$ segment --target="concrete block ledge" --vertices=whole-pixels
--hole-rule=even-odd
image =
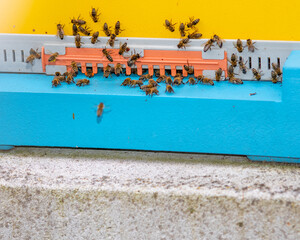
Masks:
[[[47,148],[20,148],[0,153],[0,239],[156,239],[282,239],[300,239],[300,165],[294,165],[250,162],[244,157],[215,155],[121,151]]]

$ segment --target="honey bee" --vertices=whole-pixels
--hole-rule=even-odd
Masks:
[[[126,78],[121,85],[122,86],[129,86],[130,85],[132,80],[130,79],[132,78]]]
[[[74,23],[72,28],[73,34],[73,36],[76,36],[78,33],[78,29],[75,23]]]
[[[155,73],[155,77],[158,77],[156,78],[160,77],[160,70],[156,70]]]
[[[30,54],[34,55],[36,59],[40,59],[41,57],[41,55],[38,51],[38,49],[36,50],[35,51],[32,47],[30,50]]]
[[[122,71],[122,65],[119,63],[117,63],[115,67],[115,75],[118,76],[121,74],[122,74],[123,69]]]
[[[61,84],[58,78],[54,78],[52,81],[52,88],[53,86],[56,87],[59,85],[61,85]]]
[[[89,36],[91,32],[90,27],[89,29],[86,25],[85,27],[79,26],[78,28],[80,32],[87,36]]]
[[[197,81],[198,84],[199,80],[201,83],[202,81],[204,78],[204,76],[203,75],[200,75],[196,77]]]
[[[139,80],[146,81],[144,80],[148,80],[147,79],[146,75],[141,75],[139,78]]]
[[[127,47],[127,43],[126,42],[123,44],[120,43],[119,54],[119,55],[123,55],[125,51],[126,52],[127,52],[131,49]]]
[[[197,78],[198,82],[199,81],[203,84],[209,84],[213,86],[214,84],[213,80],[212,79],[203,77],[203,76],[199,78],[199,75]]]
[[[247,60],[244,64],[242,57],[241,58],[240,56],[239,60],[238,64],[239,62],[239,67],[240,69],[243,73],[244,74],[248,73],[247,72],[247,67],[246,66]]]
[[[120,26],[120,21],[117,21],[115,25],[115,35],[117,36],[118,35],[123,31],[125,31],[121,29]]]
[[[112,70],[112,67],[108,65],[107,65],[104,70],[104,77],[107,78],[109,78],[107,77],[111,74]]]
[[[282,74],[282,72],[279,66],[277,65],[279,64],[272,63],[272,67],[278,76],[281,76]]]
[[[183,79],[182,74],[179,72],[175,74],[174,78],[179,77]]]
[[[58,55],[58,52],[53,53],[50,57],[49,56],[48,62],[55,62],[57,57],[58,57],[59,53]]]
[[[107,23],[104,23],[103,27],[103,31],[105,34],[105,35],[109,37],[111,34],[110,27],[108,27]]]
[[[186,82],[190,84],[188,85],[195,85],[196,83],[196,82],[195,78],[191,77],[188,78],[190,79]]]
[[[138,52],[137,54],[133,54],[127,62],[127,64],[129,67],[133,66],[138,59],[142,57],[140,55]]]
[[[82,19],[80,19],[80,15],[77,19],[73,18],[71,21],[71,23],[75,24],[80,26],[81,25],[87,24],[85,23],[87,22]]]
[[[172,32],[176,31],[175,30],[174,25],[175,27],[176,23],[174,24],[173,24],[171,19],[170,21],[166,19],[164,25],[166,28]]]
[[[111,34],[111,35],[107,43],[112,47],[114,47],[115,40],[116,36],[115,34]]]
[[[27,63],[31,63],[33,66],[33,62],[35,58],[36,57],[32,54],[30,54],[26,59],[25,63],[26,62]]]
[[[231,56],[230,60],[228,60],[234,68],[235,67],[237,66],[237,59],[238,59],[237,55],[233,53]]]
[[[61,75],[61,76],[54,77],[57,79],[61,82],[67,81],[66,80],[66,76],[65,75]]]
[[[113,59],[110,54],[112,53],[105,48],[102,50],[103,55],[111,62],[113,62]]]
[[[76,48],[80,48],[81,47],[83,43],[81,41],[81,37],[78,33],[75,37],[75,44]]]
[[[173,83],[172,79],[170,78],[172,77],[166,77],[165,80],[166,84],[168,84],[172,85]]]
[[[254,49],[258,49],[254,46],[255,42],[254,41],[253,43],[251,39],[247,39],[247,41],[248,51],[253,52],[256,50]]]
[[[237,39],[236,45],[234,42],[233,44],[235,48],[236,48],[239,53],[242,53],[244,49],[242,42],[240,39]]]
[[[219,36],[215,34],[213,37],[214,41],[216,42],[220,49],[221,48],[222,48],[224,40],[219,37]]]
[[[168,85],[167,83],[165,92],[172,93],[174,93],[174,91],[171,85],[169,83]]]
[[[227,74],[229,79],[234,77],[236,74],[234,73],[234,69],[232,65],[228,67]]]
[[[61,73],[59,72],[55,72],[55,74],[54,74],[56,77],[61,76]]]
[[[184,65],[184,70],[187,71],[188,74],[193,74],[194,72],[194,68],[193,67],[188,65]]]
[[[277,83],[278,81],[278,76],[276,72],[277,71],[272,70],[271,73],[271,79],[273,83]]]
[[[100,118],[102,116],[104,108],[105,107],[103,103],[101,102],[97,107],[97,117]]]
[[[62,41],[64,38],[64,29],[63,31],[64,25],[60,24],[57,24],[57,37],[59,37]]]
[[[185,37],[186,33],[185,32],[185,24],[183,23],[181,23],[179,27],[179,31],[181,35],[181,37]]]
[[[147,84],[149,85],[144,85],[140,86],[140,89],[144,91],[146,91],[146,89],[155,87],[151,84]]]
[[[243,81],[242,80],[238,78],[232,77],[233,78],[229,78],[229,82],[235,84],[243,84]]]
[[[177,85],[178,86],[182,84],[184,84],[183,79],[180,77],[175,77],[174,80],[173,85]]]
[[[84,74],[88,77],[90,77],[88,78],[94,77],[94,73],[93,73],[92,69],[87,69],[86,73]]]
[[[185,49],[187,44],[191,41],[190,40],[189,38],[187,38],[180,40],[180,41],[177,45],[177,46],[179,49],[184,48]]]
[[[71,62],[71,67],[75,74],[77,75],[78,71],[78,67],[76,62],[74,61]]]
[[[79,79],[76,84],[78,86],[84,86],[89,84],[91,82],[87,79]]]
[[[191,20],[189,21],[191,22],[187,23],[187,27],[190,28],[195,28],[195,25],[199,23],[200,19],[198,18],[194,20],[194,17],[188,18]]]
[[[208,52],[206,51],[211,50],[211,48],[213,45],[215,41],[213,38],[209,39],[205,44],[204,48],[204,52]]]
[[[144,75],[146,79],[150,79],[154,76],[153,75],[147,74],[145,75]]]
[[[92,8],[92,12],[91,10],[90,15],[92,19],[95,23],[98,22],[99,18],[99,16],[102,14],[99,13],[98,15],[98,8],[97,10],[94,8]]]
[[[198,39],[202,37],[202,34],[201,33],[197,33],[197,31],[192,32],[194,33],[188,34],[188,36],[186,36],[190,39]]]
[[[148,83],[151,84],[151,85],[156,87],[157,85],[158,87],[158,83],[153,79],[149,79]]]
[[[75,83],[74,79],[73,74],[72,72],[69,72],[67,76],[66,81],[67,84],[71,84],[72,82]]]
[[[159,95],[158,94],[159,92],[156,87],[151,87],[153,88],[147,88],[146,91],[146,95],[150,95],[152,98],[153,94]]]
[[[92,35],[91,42],[93,44],[97,43],[98,42],[99,42],[98,38],[99,36],[99,32],[98,31],[96,32]]]
[[[220,67],[219,69],[215,71],[215,75],[216,81],[220,81],[222,76],[223,71]]]
[[[143,85],[143,81],[141,80],[131,80],[130,85],[131,87],[135,87],[137,84],[139,87]]]
[[[254,68],[253,67],[252,72],[253,74],[255,79],[259,81],[260,79],[261,81],[262,71],[259,71]]]
[[[159,76],[156,81],[158,83],[160,83],[166,79],[166,77],[164,74],[163,76]]]

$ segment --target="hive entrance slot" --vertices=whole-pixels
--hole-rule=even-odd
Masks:
[[[258,68],[261,69],[261,58],[259,56],[258,61]]]
[[[269,56],[268,61],[268,69],[272,68],[271,67],[271,61]]]
[[[6,50],[3,50],[4,56],[4,61],[7,62],[7,55]]]
[[[249,65],[249,69],[253,68],[252,67],[252,58],[250,56],[248,60]]]
[[[12,54],[13,62],[15,62],[16,61],[15,50],[12,50]]]
[[[21,61],[24,62],[24,52],[25,51],[21,50]]]
[[[281,63],[280,58],[277,58],[277,64],[280,69],[280,65]]]

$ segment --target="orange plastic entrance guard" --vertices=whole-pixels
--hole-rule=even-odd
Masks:
[[[220,68],[225,72],[225,76],[227,77],[227,52],[224,52],[224,59],[202,59],[202,51],[191,51],[157,50],[144,50],[144,56],[136,62],[137,72],[138,75],[142,75],[142,68],[147,66],[150,75],[153,75],[154,66],[159,66],[161,75],[165,74],[165,67],[168,66],[171,68],[171,75],[175,77],[176,71],[176,67],[180,66],[183,70],[183,77],[188,75],[183,66],[188,65],[193,66],[194,70],[194,75],[197,76],[203,73],[203,70],[216,70]],[[128,59],[118,54],[119,49],[108,49],[111,53],[111,55],[114,60],[113,62],[108,61],[102,52],[102,48],[66,48],[66,54],[58,56],[56,62],[48,62],[49,54],[45,54],[43,46],[42,51],[42,61],[43,71],[46,72],[46,65],[64,65],[69,69],[72,61],[74,61],[81,64],[82,72],[86,74],[86,65],[91,63],[94,74],[98,73],[97,64],[103,64],[104,69],[109,64],[114,64],[118,63],[126,65],[126,74],[131,75],[131,68],[127,66]]]

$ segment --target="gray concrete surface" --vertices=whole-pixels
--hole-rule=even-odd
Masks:
[[[0,153],[0,239],[156,239],[293,239],[300,239],[300,167],[296,165],[256,163],[248,161],[245,157],[214,155],[96,150],[45,148],[16,148],[10,151]]]

